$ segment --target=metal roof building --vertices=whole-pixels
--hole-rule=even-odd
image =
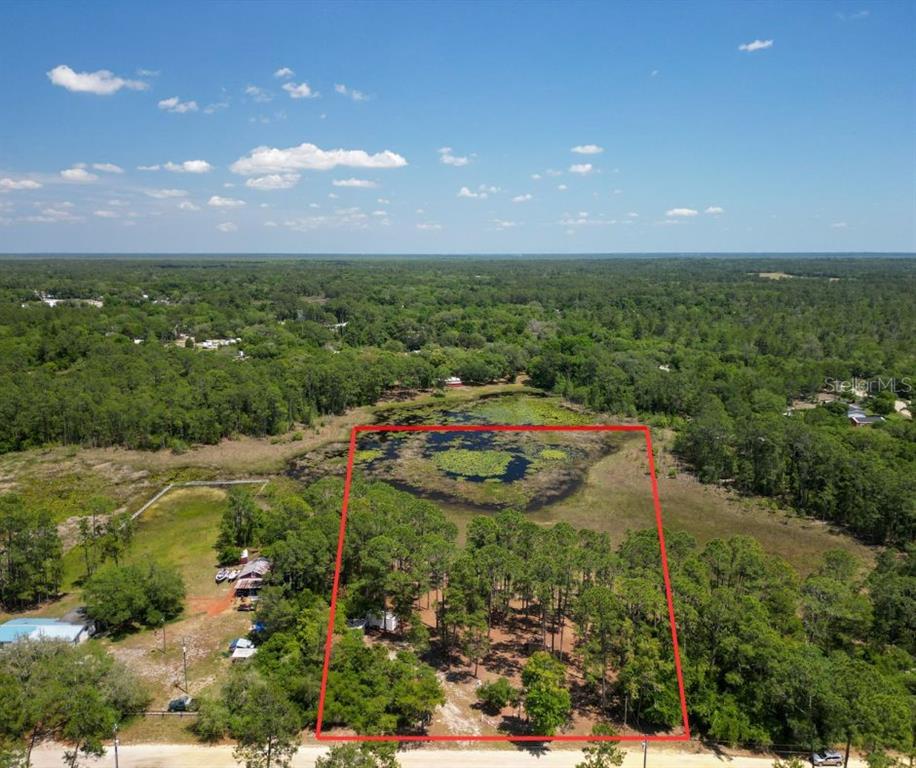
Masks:
[[[12,619],[0,625],[0,646],[8,645],[24,640],[60,640],[76,644],[85,641],[91,633],[91,626],[86,624],[75,624],[55,619],[29,617]]]

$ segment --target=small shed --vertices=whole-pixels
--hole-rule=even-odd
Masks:
[[[444,380],[445,386],[450,387],[460,387],[464,385],[461,378],[457,376],[450,376]]]
[[[379,629],[386,632],[393,632],[397,631],[399,624],[397,617],[389,611],[385,611],[383,615],[367,614],[365,621],[365,628],[372,629]]]
[[[255,596],[260,589],[263,583],[263,577],[270,571],[271,565],[269,559],[262,557],[257,557],[243,565],[238,575],[235,585],[234,591],[236,597]]]
[[[256,654],[257,649],[253,647],[246,648],[238,647],[231,653],[230,659],[233,663],[246,660],[250,658]]]

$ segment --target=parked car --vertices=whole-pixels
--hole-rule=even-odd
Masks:
[[[195,711],[197,707],[197,702],[190,696],[185,694],[170,701],[168,705],[168,712],[188,712]]]
[[[232,641],[229,645],[229,651],[232,652],[239,648],[247,649],[254,647],[254,643],[250,640],[246,638],[237,638]]]
[[[843,766],[843,755],[839,752],[831,750],[823,750],[823,751],[812,753],[810,760],[813,766]]]

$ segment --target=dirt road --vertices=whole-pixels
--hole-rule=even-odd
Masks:
[[[553,750],[537,755],[521,750],[437,749],[420,748],[401,752],[399,762],[405,768],[573,768],[582,758],[581,752],[574,750]],[[230,746],[164,745],[125,745],[119,749],[119,768],[237,768]],[[646,768],[771,768],[774,759],[769,758],[681,752],[670,749],[655,749],[650,746]],[[32,761],[34,768],[61,768],[62,748],[48,744],[33,751]],[[313,768],[316,759],[326,751],[323,747],[305,746],[300,749],[292,763],[293,768]],[[623,768],[640,768],[643,757],[640,747],[629,748]],[[111,749],[101,760],[87,763],[93,766],[114,766],[114,756]],[[864,768],[864,762],[851,759],[850,766]]]

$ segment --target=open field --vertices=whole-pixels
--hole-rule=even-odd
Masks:
[[[798,517],[773,507],[760,500],[744,498],[720,488],[701,484],[689,473],[678,470],[676,461],[669,451],[673,436],[665,431],[653,432],[660,498],[665,528],[688,532],[700,542],[735,535],[748,535],[758,540],[767,552],[782,556],[804,576],[818,566],[825,549],[843,548],[870,563],[874,557],[873,550],[822,522]],[[621,450],[602,458],[589,469],[585,482],[578,492],[548,508],[532,513],[532,518],[543,523],[565,520],[574,526],[609,532],[614,545],[622,541],[627,531],[655,526],[644,440],[641,435],[624,436]],[[669,470],[674,470],[675,476],[669,477]]]

